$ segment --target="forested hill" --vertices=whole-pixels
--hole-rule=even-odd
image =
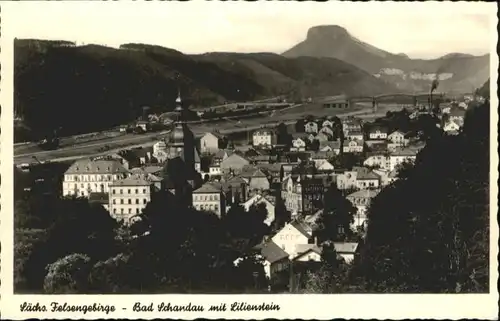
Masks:
[[[354,66],[332,58],[286,58],[279,55],[267,53],[244,54],[226,53],[211,53],[200,55],[187,55],[172,49],[141,44],[125,44],[118,49],[95,45],[77,46],[72,42],[32,40],[15,40],[15,110],[25,128],[38,138],[60,126],[62,134],[82,133],[104,129],[133,120],[141,113],[142,107],[148,106],[155,110],[171,110],[179,86],[188,105],[207,106],[220,104],[226,101],[245,101],[285,94],[301,96],[323,96],[341,94],[374,94],[386,91],[395,91],[393,87]]]
[[[369,226],[365,247],[360,260],[355,267],[364,289],[369,292],[462,293],[486,293],[489,289],[489,257],[490,253],[489,232],[490,217],[489,196],[489,186],[497,182],[490,182],[489,102],[468,111],[462,133],[456,136],[435,136],[418,155],[415,166],[402,172],[399,179],[389,187],[384,189],[373,201],[368,211]]]

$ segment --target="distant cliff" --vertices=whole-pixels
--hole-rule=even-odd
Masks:
[[[394,54],[377,48],[354,37],[344,28],[334,25],[318,26],[309,29],[305,40],[283,53],[284,57],[299,57],[303,56],[314,57],[327,57],[336,58],[358,67],[394,85],[401,90],[414,91],[428,90],[430,86],[430,81],[439,75],[440,83],[440,90],[447,91],[469,92],[474,88],[481,86],[489,78],[489,55],[477,56],[460,53],[450,53],[438,59],[427,60],[417,59],[411,59],[404,54]]]

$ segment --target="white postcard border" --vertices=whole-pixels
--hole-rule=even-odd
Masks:
[[[351,294],[327,295],[133,295],[13,295],[13,197],[12,193],[13,177],[12,167],[13,163],[13,41],[16,23],[29,23],[29,21],[16,21],[10,14],[20,2],[5,2],[0,5],[1,9],[1,52],[0,56],[1,68],[0,99],[1,107],[1,183],[1,208],[0,231],[1,245],[0,296],[0,312],[2,317],[11,319],[46,318],[62,319],[127,318],[153,319],[158,318],[172,318],[193,319],[201,317],[211,319],[228,318],[249,319],[282,318],[325,319],[337,318],[382,319],[425,318],[434,319],[460,319],[469,318],[492,319],[497,317],[499,296],[497,288],[498,272],[498,254],[497,189],[498,174],[497,129],[498,117],[497,108],[491,107],[491,148],[490,231],[490,294],[468,294],[464,295],[442,294]],[[50,303],[54,301],[60,304],[83,305],[101,304],[115,306],[116,311],[110,314],[102,313],[21,313],[19,307],[25,302],[45,304],[50,312]],[[133,312],[133,306],[137,301],[145,305],[152,303],[155,307],[162,302],[181,305],[192,304],[205,306],[205,312]],[[495,53],[498,39],[497,30],[496,4],[482,4],[491,7],[491,74],[490,79],[491,93],[497,93],[498,65],[498,57]],[[208,312],[209,306],[227,302],[228,307],[234,302],[244,302],[248,304],[279,304],[279,311],[253,312],[238,311]],[[38,6],[41,11],[48,2],[31,2],[30,6]],[[491,95],[491,106],[498,106],[498,96]],[[390,4],[385,2],[384,6],[390,11]],[[100,4],[87,2],[88,5],[98,6]],[[113,2],[117,7],[122,3]],[[137,6],[148,4],[139,2]],[[354,7],[353,3],[344,5]],[[460,5],[464,2],[452,4]]]

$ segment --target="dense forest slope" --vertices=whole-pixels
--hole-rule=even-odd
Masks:
[[[72,43],[63,41],[15,40],[15,113],[21,121],[16,122],[17,127],[31,134],[32,139],[37,139],[58,128],[63,135],[95,131],[131,121],[141,114],[142,107],[149,106],[154,112],[171,110],[179,86],[188,105],[195,106],[207,106],[220,104],[226,101],[246,101],[280,95],[286,95],[295,97],[322,96],[341,94],[375,94],[394,90],[393,86],[350,64],[331,58],[286,58],[279,55],[268,53],[238,54],[234,53],[211,53],[200,55],[187,55],[172,49],[141,44],[126,44],[117,49],[94,45],[76,46]]]

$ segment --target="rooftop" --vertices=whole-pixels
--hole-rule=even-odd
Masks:
[[[209,194],[220,193],[221,191],[221,189],[219,189],[211,183],[206,183],[199,188],[193,191],[193,193],[198,194]]]
[[[269,241],[259,246],[259,247],[261,251],[261,254],[268,262],[273,263],[289,257],[289,254],[287,253],[275,243],[273,241]]]
[[[358,243],[350,242],[334,242],[334,246],[337,253],[355,253],[358,247]]]
[[[295,220],[290,223],[293,227],[294,227],[301,233],[305,236],[310,237],[312,237],[312,227],[306,223]]]
[[[151,178],[152,177],[146,177],[143,175],[133,175],[133,176],[117,181],[113,182],[110,186],[148,186],[152,184],[153,182]]]
[[[367,189],[363,189],[365,190],[360,190],[355,192],[348,195],[347,198],[373,198],[378,195],[379,191],[380,190]]]
[[[128,173],[128,172],[119,161],[115,160],[103,159],[98,160],[82,159],[74,162],[68,169],[64,174],[109,174]]]

